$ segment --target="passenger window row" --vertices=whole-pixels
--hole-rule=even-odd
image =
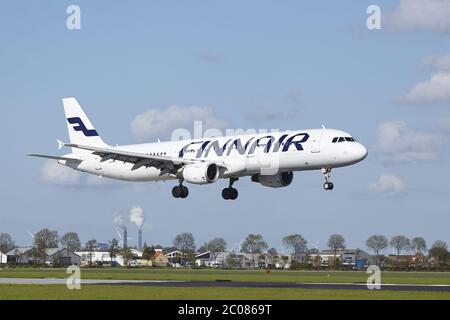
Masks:
[[[149,155],[157,156],[166,155],[166,152],[156,152],[158,153],[155,152],[153,153],[149,153]]]
[[[332,141],[332,143],[336,143],[348,141],[346,142],[355,142],[356,140],[352,137],[334,137]]]

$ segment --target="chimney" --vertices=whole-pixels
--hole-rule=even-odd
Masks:
[[[128,247],[127,243],[128,237],[127,233],[127,229],[125,226],[123,229],[123,248],[127,248]]]
[[[138,249],[142,249],[142,231],[140,228],[138,231]]]

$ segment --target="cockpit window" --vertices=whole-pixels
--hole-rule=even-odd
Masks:
[[[352,137],[335,137],[332,139],[332,143],[343,142],[347,141],[348,142],[356,142],[356,139]]]

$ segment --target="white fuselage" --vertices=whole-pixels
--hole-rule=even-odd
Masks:
[[[219,163],[224,165],[218,178],[225,178],[247,176],[256,174],[269,175],[280,172],[337,168],[354,164],[364,159],[367,155],[367,149],[361,144],[353,140],[350,134],[343,131],[331,129],[308,129],[310,130],[290,131],[211,138],[118,146],[112,148],[119,150],[145,154],[177,158],[181,160],[192,160]],[[79,162],[68,160],[58,160],[59,163],[77,170],[109,178],[130,181],[153,181],[179,179],[178,175],[171,173],[165,173],[154,167],[143,166],[134,170],[132,163],[112,159],[105,160],[90,151],[73,153],[66,156],[83,160]]]

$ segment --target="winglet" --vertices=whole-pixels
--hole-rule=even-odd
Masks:
[[[61,149],[65,146],[65,143],[59,140],[57,140],[58,146],[59,151]]]

